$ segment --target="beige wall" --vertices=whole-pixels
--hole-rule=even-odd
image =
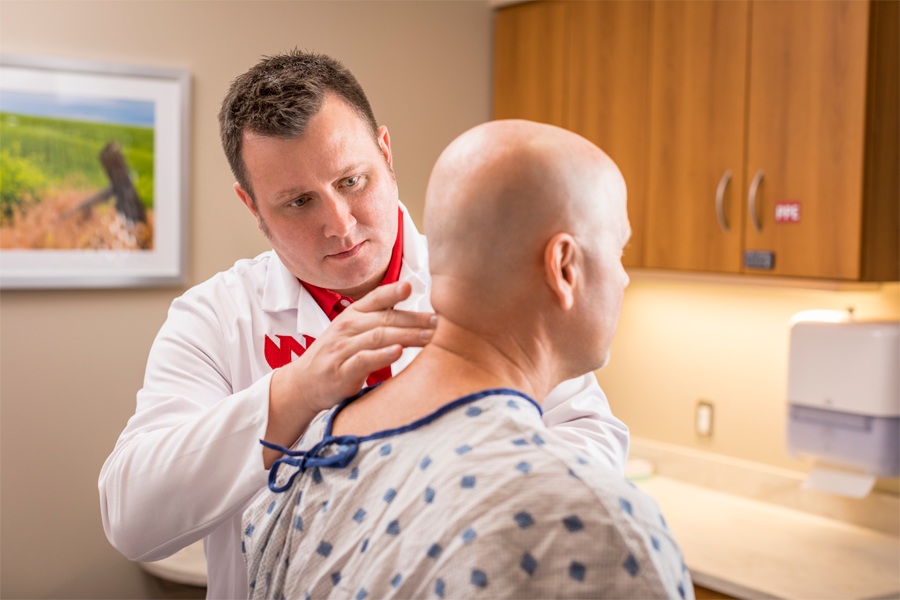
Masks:
[[[329,53],[346,62],[368,93],[378,121],[389,126],[401,196],[419,223],[427,176],[442,147],[465,129],[489,118],[491,13],[484,2],[20,2],[5,0],[0,4],[0,51],[184,68],[193,73],[193,90],[190,213],[190,284],[199,282],[239,260],[269,248],[231,189],[233,181],[218,142],[216,115],[229,81],[265,55],[296,47]],[[146,597],[162,593],[107,543],[102,530],[96,484],[100,468],[134,408],[134,393],[140,387],[147,351],[171,301],[181,289],[36,292],[0,293],[0,448],[2,480],[0,491],[1,596],[5,598]]]
[[[789,459],[784,447],[789,319],[799,311],[815,309],[843,310],[853,306],[855,318],[868,320],[900,318],[900,287],[897,283],[881,285],[879,289],[860,291],[831,291],[734,283],[734,278],[666,276],[659,278],[636,270],[626,294],[618,331],[613,343],[610,364],[596,373],[616,415],[629,425],[633,435],[801,471],[809,471],[810,461]],[[713,436],[708,438],[695,435],[694,412],[698,399],[711,400],[714,406]],[[897,479],[879,483],[882,490],[897,491]]]
[[[192,285],[268,247],[233,194],[229,171],[218,144],[215,115],[229,81],[264,55],[296,46],[330,53],[344,60],[365,86],[378,118],[391,129],[401,195],[420,224],[424,190],[430,168],[442,148],[459,132],[490,117],[491,14],[483,2],[329,3],[303,2],[0,2],[0,51],[188,68],[193,74],[190,267]],[[149,346],[177,289],[42,292],[3,292],[0,296],[0,532],[0,597],[145,597],[164,594],[106,542],[100,523],[96,484],[100,467],[133,409]],[[756,286],[711,279],[699,282],[677,277],[657,279],[639,273],[628,291],[610,366],[597,373],[616,414],[631,427],[633,434],[798,470],[808,469],[808,463],[790,460],[782,449],[788,318],[802,309],[856,307],[859,318],[900,317],[900,289],[895,283],[873,291],[842,292]],[[715,402],[715,436],[708,440],[695,437],[692,414],[698,397]]]

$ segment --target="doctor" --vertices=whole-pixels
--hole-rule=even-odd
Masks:
[[[258,444],[261,438],[283,446],[293,446],[319,412],[405,368],[430,339],[436,321],[429,302],[430,282],[426,244],[399,200],[387,127],[378,127],[363,90],[346,67],[326,56],[295,51],[265,59],[233,82],[219,114],[222,142],[236,179],[235,190],[274,249],[251,260],[243,260],[175,299],[150,352],[143,388],[137,394],[137,408],[100,473],[99,490],[104,529],[110,542],[130,560],[157,561],[200,539],[205,539],[210,598],[246,597],[248,585],[239,543],[243,509],[267,486],[268,467],[280,456]],[[544,401],[544,421],[574,446],[623,472],[628,446],[628,429],[613,416],[592,372],[556,387]],[[497,243],[515,232],[512,222],[509,231],[498,232]]]

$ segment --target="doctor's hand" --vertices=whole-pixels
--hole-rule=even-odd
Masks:
[[[331,408],[344,399],[359,392],[370,374],[393,363],[400,358],[404,347],[422,347],[430,341],[438,318],[432,314],[393,310],[395,304],[409,297],[412,287],[406,281],[379,287],[344,310],[315,342],[298,359],[274,372],[270,385],[268,422],[265,440],[289,447],[301,436],[318,413]],[[262,451],[266,469],[281,455],[267,447]]]

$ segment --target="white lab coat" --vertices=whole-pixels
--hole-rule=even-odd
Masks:
[[[266,335],[276,344],[282,336],[292,336],[304,347],[304,335],[317,339],[331,322],[272,250],[250,260],[242,260],[174,300],[167,318],[151,348],[143,388],[138,392],[136,410],[102,469],[99,480],[100,503],[104,530],[111,544],[131,560],[158,561],[203,538],[208,565],[208,598],[245,598],[248,582],[240,549],[240,525],[243,511],[268,483],[260,443],[267,426],[269,384],[272,370],[265,357]],[[577,447],[623,472],[628,449],[628,430],[612,413],[592,373],[555,387],[543,403],[545,423]],[[397,309],[431,312],[427,247],[403,206],[403,257],[400,280],[411,283],[412,293]],[[396,374],[410,363],[419,349],[406,349],[391,370]]]

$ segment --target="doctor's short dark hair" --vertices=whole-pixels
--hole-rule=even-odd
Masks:
[[[248,172],[242,157],[242,143],[245,129],[260,135],[289,139],[300,137],[305,133],[310,119],[318,113],[327,94],[331,93],[344,100],[367,125],[376,144],[378,127],[372,109],[362,88],[351,72],[340,62],[326,55],[306,52],[295,49],[286,53],[263,58],[259,63],[233,81],[223,101],[219,114],[220,135],[224,151],[237,181],[256,203]]]

